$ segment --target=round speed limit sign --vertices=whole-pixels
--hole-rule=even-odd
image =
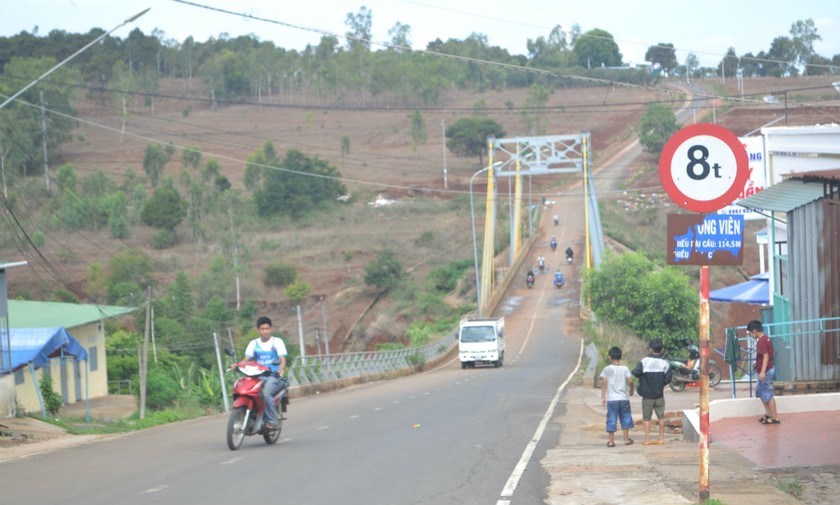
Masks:
[[[703,213],[714,212],[733,202],[739,195],[749,176],[748,159],[745,148],[735,134],[720,126],[701,123],[683,128],[670,137],[663,149],[659,163],[660,179],[667,193],[676,204],[690,211]]]

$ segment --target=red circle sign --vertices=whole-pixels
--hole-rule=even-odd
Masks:
[[[736,135],[724,128],[717,125],[702,123],[683,128],[670,137],[663,149],[659,163],[660,178],[664,189],[676,204],[690,211],[704,213],[717,211],[733,202],[738,196],[749,178],[748,158],[744,147]]]

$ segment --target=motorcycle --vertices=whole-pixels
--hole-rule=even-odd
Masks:
[[[565,283],[564,277],[561,272],[558,271],[555,275],[555,277],[553,283],[555,287],[559,289],[563,287]]]
[[[698,347],[689,341],[685,341],[685,345],[689,352],[689,356],[687,360],[668,360],[671,367],[672,377],[669,387],[676,392],[683,391],[688,383],[698,382],[700,379],[700,356]],[[709,360],[709,387],[713,387],[720,383],[722,375],[720,369],[714,360]]]
[[[557,241],[552,236],[552,239],[550,241],[550,245],[551,249],[553,252],[556,251],[557,245]]]
[[[566,257],[567,263],[571,264],[573,260],[573,251],[571,248],[567,248],[565,252],[566,253]]]
[[[529,272],[526,277],[526,284],[529,289],[533,288],[534,283],[535,279],[534,274]]]
[[[282,427],[282,416],[281,412],[285,412],[288,401],[288,388],[284,387],[274,398],[274,404],[269,408],[274,408],[278,413],[278,423],[276,428],[267,427],[265,412],[265,403],[261,395],[261,391],[265,383],[260,377],[266,376],[272,373],[270,368],[254,362],[242,362],[234,365],[241,377],[237,379],[233,386],[233,404],[228,421],[226,435],[227,444],[230,450],[236,450],[240,448],[244,440],[245,436],[262,435],[267,445],[275,444],[279,439]]]
[[[541,257],[538,261],[538,268],[540,273],[544,273],[545,263],[543,259]]]

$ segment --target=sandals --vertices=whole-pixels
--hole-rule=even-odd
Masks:
[[[767,416],[765,416],[759,420],[760,423],[765,425],[772,424],[781,424],[780,420],[779,419]]]
[[[615,443],[613,442],[607,442],[607,447],[612,448],[616,447],[615,446]]]
[[[632,445],[634,443],[633,439],[627,439],[629,440],[625,442],[625,445]]]

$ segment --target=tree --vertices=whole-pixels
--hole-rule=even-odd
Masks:
[[[813,20],[808,18],[806,21],[799,20],[792,24],[790,31],[792,43],[792,54],[798,64],[802,65],[805,73],[809,73],[807,64],[811,58],[816,55],[813,46],[815,42],[823,39],[818,33]]]
[[[404,275],[401,264],[393,250],[385,249],[379,254],[377,258],[365,266],[365,276],[364,280],[366,285],[372,285],[382,289],[388,289],[396,287],[400,282]]]
[[[718,67],[718,76],[722,70],[724,77],[735,77],[739,66],[739,60],[734,48],[730,47]]]
[[[284,289],[284,295],[294,304],[299,304],[311,293],[312,289],[311,285],[299,278],[295,278],[297,279]]]
[[[597,29],[593,29],[581,35],[574,45],[573,51],[573,60],[578,64],[586,68],[593,68],[605,66],[610,67],[616,67],[622,65],[622,56],[616,43],[612,35],[605,30]]]
[[[646,340],[659,338],[670,348],[681,347],[680,343],[686,339],[693,339],[697,333],[698,309],[696,291],[690,284],[687,277],[673,267],[659,268],[640,253],[631,252],[609,257],[596,269],[589,272],[586,276],[584,287],[585,294],[589,299],[593,310],[599,319],[629,328]]]
[[[660,43],[648,48],[644,58],[645,60],[654,64],[658,64],[664,71],[671,72],[677,67],[677,60],[673,43]]]
[[[772,41],[770,49],[767,54],[767,59],[772,60],[765,63],[766,75],[776,77],[781,77],[789,75],[796,76],[797,74],[796,68],[792,64],[796,58],[795,48],[792,40],[787,37],[781,36],[776,38]]]
[[[639,140],[645,151],[656,154],[660,153],[665,144],[671,136],[679,130],[680,126],[676,120],[676,116],[672,109],[669,105],[661,103],[652,103],[648,105],[647,111],[641,119],[639,129]]]
[[[686,57],[685,66],[686,64],[686,73],[687,77],[696,77],[695,73],[699,68],[699,60],[697,56],[693,53],[689,53]]]
[[[447,140],[447,148],[457,155],[466,157],[471,156],[479,156],[479,166],[483,166],[483,156],[488,150],[488,137],[504,138],[505,130],[495,120],[474,116],[466,118],[462,118],[446,128],[445,133]]]
[[[283,214],[298,218],[328,202],[332,202],[347,191],[340,181],[340,172],[333,166],[317,158],[309,158],[299,151],[294,149],[288,151],[283,160],[265,158],[254,152],[255,158],[249,157],[249,162],[260,161],[263,168],[261,179],[262,183],[260,188],[254,192],[254,200],[259,216],[270,216]]]
[[[165,150],[158,144],[148,144],[145,153],[143,161],[143,169],[149,179],[150,183],[153,188],[157,187],[160,181],[165,165],[169,162],[170,158]]]
[[[193,316],[195,306],[193,297],[192,288],[184,271],[179,271],[176,275],[175,281],[168,287],[164,306],[168,316],[184,324]]]
[[[412,142],[412,150],[416,150],[416,147],[420,144],[425,144],[427,140],[428,136],[425,121],[421,112],[416,108],[409,116],[411,123],[410,131]]]
[[[185,168],[190,168],[194,170],[197,170],[201,162],[202,153],[200,147],[190,146],[186,146],[182,152],[181,161]]]
[[[170,179],[163,186],[157,189],[149,200],[144,206],[141,215],[141,219],[143,223],[156,228],[173,231],[183,220],[186,216],[187,210],[187,203],[173,186]]]

